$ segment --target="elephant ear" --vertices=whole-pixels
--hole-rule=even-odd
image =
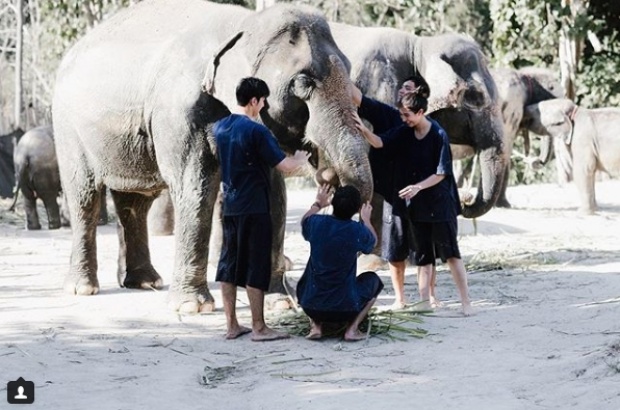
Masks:
[[[574,131],[574,120],[578,110],[578,106],[574,104],[571,104],[566,111],[562,112],[569,127],[569,131],[565,134],[563,140],[566,146],[570,146],[572,142]]]
[[[243,31],[235,34],[221,45],[214,54],[212,58],[207,65],[205,75],[202,82],[202,90],[211,95],[215,94],[215,79],[220,62],[223,55],[235,46],[239,39],[243,36],[244,32]]]

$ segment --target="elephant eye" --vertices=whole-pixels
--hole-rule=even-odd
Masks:
[[[305,74],[298,74],[293,80],[291,85],[292,93],[299,98],[303,100],[308,100],[316,86],[315,81],[309,76]]]

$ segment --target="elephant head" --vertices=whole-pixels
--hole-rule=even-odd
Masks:
[[[487,68],[486,60],[477,44],[464,36],[451,34],[427,37],[417,36],[401,30],[386,28],[358,27],[332,23],[332,31],[339,46],[351,61],[351,78],[364,94],[387,104],[395,105],[398,95],[398,90],[406,79],[416,73],[424,77],[430,86],[429,115],[437,120],[447,131],[451,144],[461,144],[473,147],[480,157],[482,177],[476,200],[462,209],[465,217],[477,217],[491,209],[497,199],[508,160],[503,150],[501,114],[495,85]]]
[[[461,35],[445,34],[444,35],[414,38],[413,66],[429,83],[434,104],[434,110],[429,115],[440,123],[449,136],[451,145],[466,145],[472,147],[479,157],[481,176],[475,200],[463,206],[463,217],[474,218],[482,215],[491,209],[499,197],[508,165],[508,159],[503,140],[503,129],[499,98],[495,83],[488,69],[487,62],[478,45],[473,41]],[[454,148],[452,152],[460,152]]]
[[[203,82],[205,89],[220,99],[233,105],[235,83],[244,76],[255,76],[265,80],[271,91],[267,106],[261,113],[262,122],[272,130],[283,149],[289,153],[310,146],[318,151],[323,161],[336,172],[340,185],[355,185],[367,201],[373,192],[371,171],[367,156],[368,147],[358,132],[353,121],[353,106],[349,92],[349,62],[334,42],[327,22],[319,12],[311,8],[278,4],[259,13],[251,15],[241,22],[228,41],[224,41],[212,61]]]
[[[572,100],[561,98],[544,101],[525,107],[523,124],[527,129],[548,139],[552,145],[555,155],[559,182],[563,184],[572,180],[573,169],[571,148],[570,148],[573,136],[574,124],[574,117],[578,108]]]
[[[574,102],[568,99],[559,98],[540,102],[526,106],[524,114],[524,125],[533,132],[540,135],[547,135],[561,140],[565,145],[571,145],[573,130],[573,120],[575,113],[578,108]]]
[[[443,108],[463,108],[476,111],[487,109],[494,104],[495,86],[488,70],[486,60],[475,42],[461,35],[451,34],[444,34],[435,36],[424,36],[414,37],[413,63],[416,69],[427,81],[431,87],[431,95],[429,99],[429,113]]]

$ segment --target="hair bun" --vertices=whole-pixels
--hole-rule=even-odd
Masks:
[[[430,90],[427,84],[422,84],[416,88],[415,92],[421,97],[428,99],[430,95]]]

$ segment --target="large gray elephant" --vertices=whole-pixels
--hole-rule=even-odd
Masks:
[[[425,78],[431,89],[428,114],[437,120],[448,132],[455,160],[471,152],[479,154],[482,177],[475,200],[463,207],[463,216],[470,218],[479,217],[490,210],[498,198],[507,165],[507,155],[502,137],[503,131],[499,100],[495,84],[488,70],[486,59],[475,42],[461,35],[449,34],[434,36],[416,36],[398,29],[370,27],[359,27],[335,23],[331,23],[332,32],[338,45],[351,61],[351,78],[364,94],[388,104],[394,104],[397,98],[397,92],[404,80],[414,74],[418,74]]]
[[[58,164],[55,151],[53,134],[51,126],[40,126],[27,131],[21,138],[16,147],[13,160],[15,172],[16,187],[14,193],[14,200],[10,209],[14,211],[20,191],[24,197],[23,201],[26,217],[26,230],[41,230],[37,209],[37,199],[41,199],[45,206],[48,218],[48,226],[50,230],[61,228],[60,210],[58,203],[58,198],[61,192],[61,185]]]
[[[497,87],[500,100],[504,129],[504,142],[506,152],[511,155],[516,137],[520,130],[525,130],[523,122],[523,112],[526,106],[554,98],[561,98],[564,92],[560,82],[556,78],[554,72],[548,69],[533,67],[525,67],[517,70],[509,68],[496,68],[490,70]],[[553,149],[552,138],[545,138],[543,142],[537,163],[544,165],[550,158]],[[496,206],[501,207],[511,207],[506,197],[510,167],[509,161],[504,180]],[[528,139],[525,144],[530,144]]]
[[[588,109],[579,107],[569,99],[554,99],[527,106],[525,112],[525,120],[529,129],[538,134],[552,136],[555,140],[555,144],[563,146],[567,157],[559,159],[572,164],[572,174],[580,196],[580,204],[579,211],[586,214],[595,213],[597,206],[595,196],[595,177],[596,171],[602,171],[616,175],[620,175],[620,138],[618,134],[620,127],[620,108],[610,108]]]
[[[284,150],[290,152],[308,146],[316,147],[333,164],[341,184],[356,185],[367,200],[373,191],[366,144],[355,129],[348,85],[348,62],[333,40],[326,19],[314,9],[279,4],[258,14],[240,7],[193,0],[154,0],[139,3],[119,13],[95,28],[75,45],[64,58],[58,72],[53,102],[53,115],[61,177],[72,182],[66,188],[73,230],[71,265],[64,284],[65,291],[86,295],[98,293],[95,229],[98,199],[103,183],[110,188],[119,217],[119,282],[123,287],[162,288],[162,280],[151,264],[148,245],[147,212],[155,196],[168,187],[174,207],[176,250],[172,282],[168,295],[170,307],[186,312],[213,310],[213,299],[208,288],[206,277],[212,214],[220,179],[211,131],[212,123],[229,113],[227,106],[236,105],[235,88],[241,78],[252,75],[264,79],[271,90],[268,109],[261,111],[262,121],[270,128]]]

